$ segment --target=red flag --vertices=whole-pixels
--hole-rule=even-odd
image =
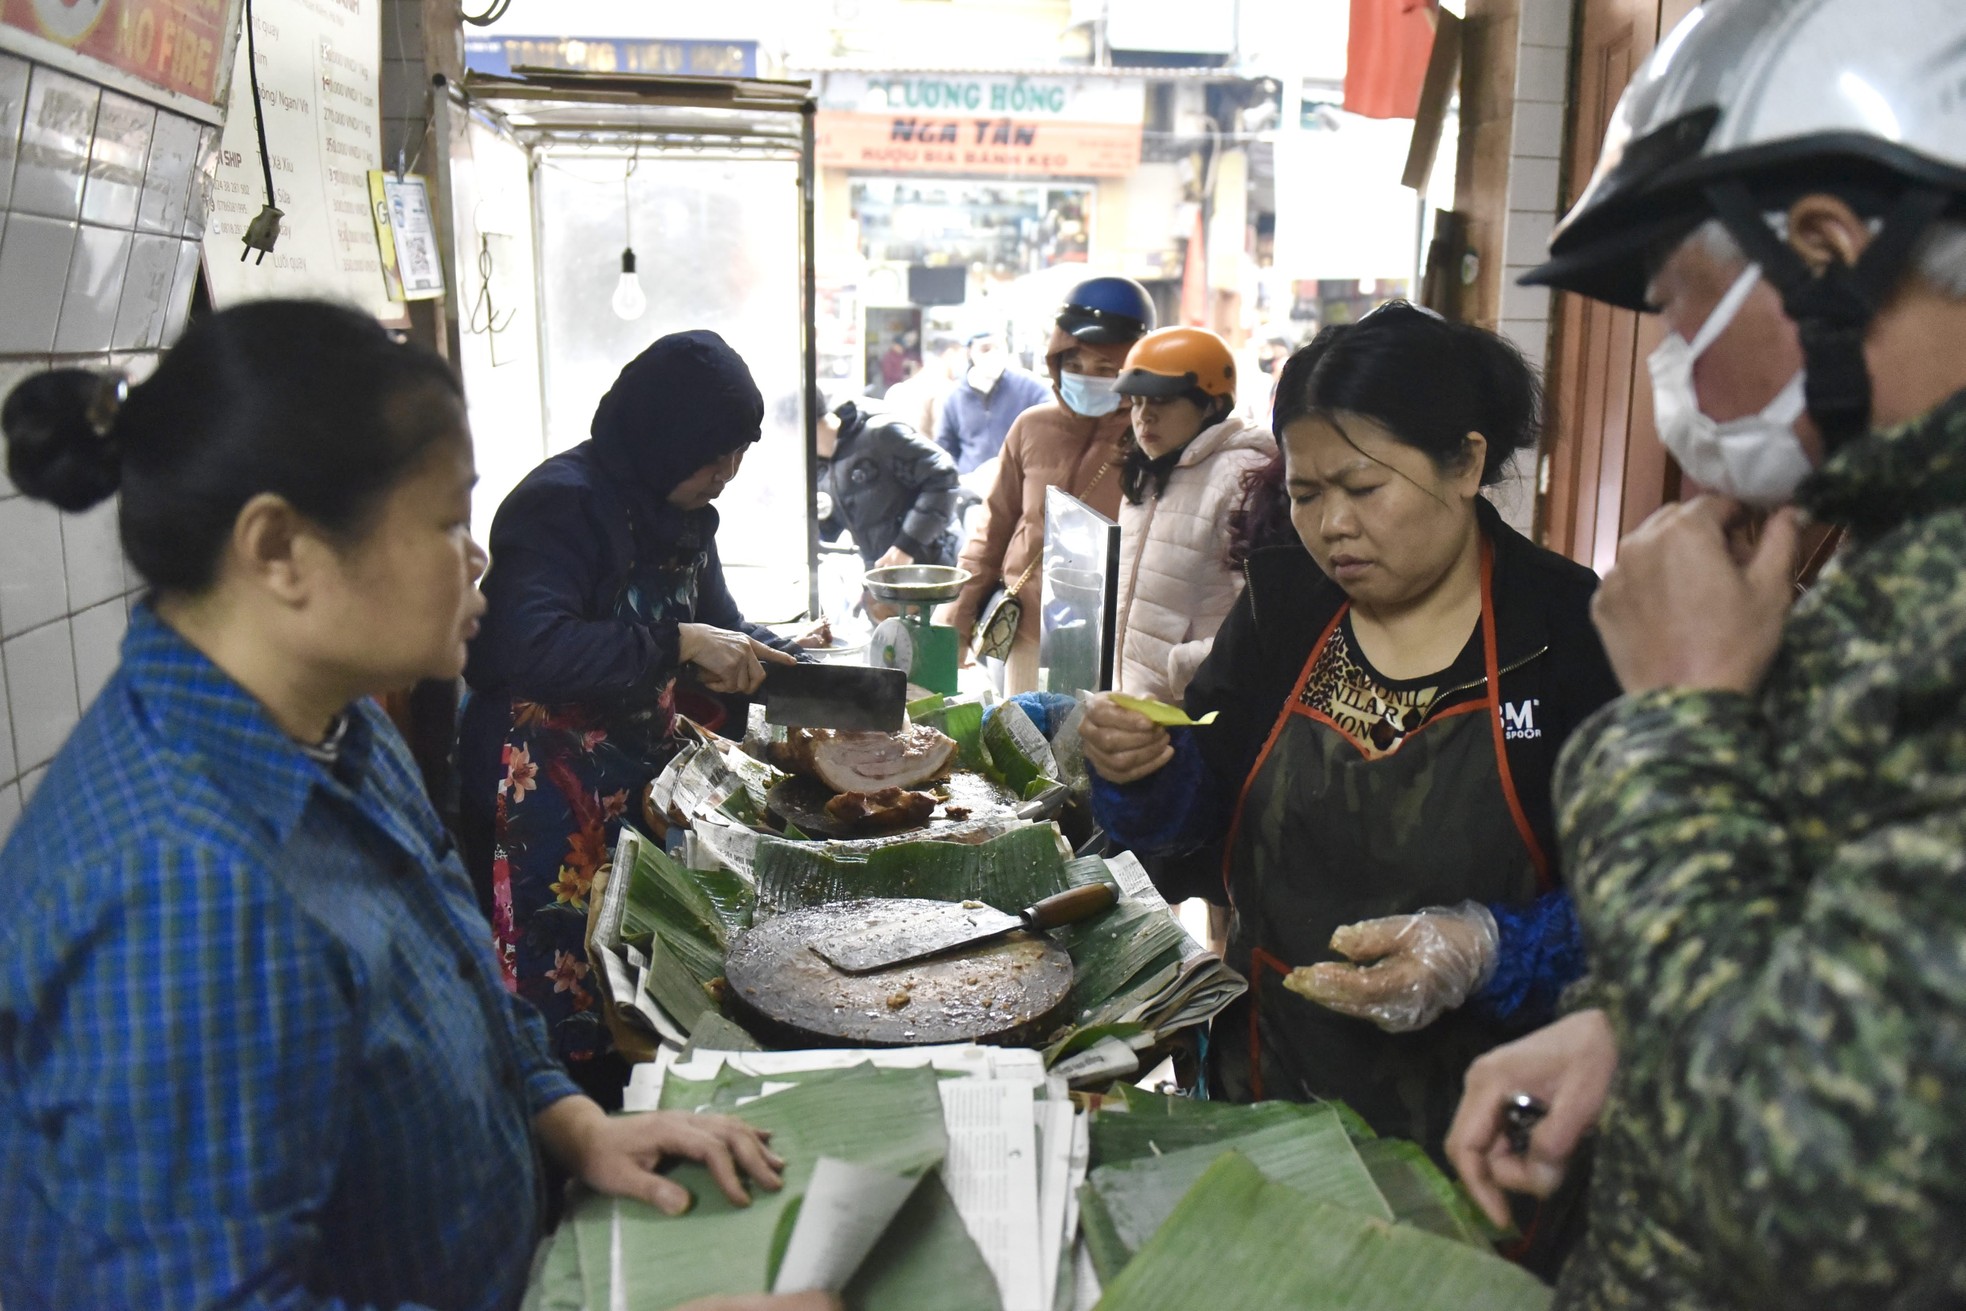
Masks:
[[[1344,107],[1347,111],[1371,118],[1412,118],[1416,115],[1434,36],[1432,16],[1435,0],[1351,0]]]

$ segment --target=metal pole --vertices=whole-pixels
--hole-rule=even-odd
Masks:
[[[1409,298],[1418,303],[1425,278],[1428,240],[1427,225],[1429,208],[1427,190],[1423,188],[1417,194],[1416,221],[1416,237],[1413,280],[1410,285]]]
[[[453,150],[451,84],[440,72],[431,78],[431,104],[429,130],[435,148],[432,166],[436,188],[436,209],[442,221],[435,223],[441,252],[448,253],[451,293],[443,298],[441,315],[447,353],[455,368],[462,369],[461,329],[458,306],[468,282],[464,251],[459,248],[457,233],[458,221],[452,179]]]
[[[816,103],[808,98],[802,110],[802,147],[799,165],[799,185],[801,209],[801,245],[803,377],[806,382],[800,408],[804,414],[808,593],[808,615],[815,620],[819,615],[819,539],[816,512],[818,467],[817,430],[818,416],[810,400],[817,390],[816,295],[816,145],[815,122]]]

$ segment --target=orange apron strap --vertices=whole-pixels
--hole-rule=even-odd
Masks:
[[[1230,872],[1248,795],[1255,780],[1265,764],[1301,699],[1315,666],[1331,636],[1351,608],[1347,602],[1341,606],[1314,645],[1259,754],[1241,786],[1224,845],[1222,871],[1225,894],[1230,894]]]
[[[1501,692],[1496,627],[1492,602],[1493,546],[1484,538],[1481,565],[1481,590],[1484,668],[1489,690],[1488,707],[1500,782],[1511,816],[1532,859],[1540,892],[1549,892],[1554,885],[1549,859],[1527,818],[1514,782],[1508,754],[1503,712],[1505,702]]]

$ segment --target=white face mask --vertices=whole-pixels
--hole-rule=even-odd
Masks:
[[[1759,265],[1750,265],[1722,298],[1690,344],[1678,334],[1669,335],[1649,357],[1657,429],[1661,440],[1689,476],[1711,490],[1756,506],[1785,504],[1813,468],[1793,427],[1806,411],[1805,374],[1801,369],[1759,413],[1719,424],[1701,411],[1694,381],[1694,364],[1738,315],[1747,298],[1762,277]]]
[[[1060,392],[1065,405],[1076,413],[1086,417],[1102,417],[1114,413],[1120,406],[1122,398],[1116,391],[1117,378],[1099,377],[1060,371]]]

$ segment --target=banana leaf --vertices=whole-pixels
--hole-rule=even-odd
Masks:
[[[586,1311],[577,1246],[571,1230],[562,1228],[548,1235],[536,1254],[528,1286],[519,1311]]]
[[[1179,726],[1208,726],[1214,724],[1218,712],[1211,711],[1199,719],[1191,718],[1184,709],[1155,699],[1114,693],[1110,699],[1125,708],[1140,714],[1154,724],[1168,727]]]
[[[688,1062],[698,1050],[721,1051],[760,1051],[764,1048],[747,1030],[720,1014],[713,1012],[703,1017],[691,1030],[691,1041],[678,1059]]]
[[[652,939],[648,953],[649,965],[643,977],[643,989],[672,1021],[686,1032],[693,1033],[696,1026],[713,1011],[711,999],[703,986],[704,982],[671,948],[669,934],[657,933]]]
[[[1219,1143],[1232,1136],[1296,1122],[1316,1111],[1315,1104],[1276,1101],[1247,1105],[1154,1094],[1128,1085],[1119,1089],[1129,1107],[1128,1113],[1099,1112],[1090,1119],[1091,1162],[1096,1166],[1114,1165],[1206,1144]]]
[[[1305,1196],[1388,1221],[1394,1217],[1335,1114],[1327,1107],[1311,1107],[1306,1115],[1213,1142],[1094,1169],[1081,1191],[1082,1223],[1091,1257],[1102,1283],[1110,1283],[1175,1210],[1185,1194],[1226,1151],[1238,1151],[1268,1179],[1294,1188]]]
[[[1067,863],[1065,869],[1065,880],[1068,887],[1085,886],[1095,882],[1116,883],[1104,859],[1097,856],[1077,857]]]
[[[1180,968],[1184,931],[1166,910],[1133,901],[1125,901],[1097,917],[1053,931],[1052,936],[1071,953],[1075,974],[1070,1004],[1074,1022],[1084,1027],[1122,1021],[1134,1003],[1155,991]],[[1152,989],[1144,985],[1160,980]]]
[[[878,847],[848,855],[824,847],[766,838],[759,843],[754,868],[760,899],[780,912],[812,905],[871,897],[917,897],[948,901],[975,899],[1012,913],[1065,888],[1065,860],[1055,828],[1049,825],[1026,825],[980,844],[916,841]]]
[[[1378,1135],[1364,1119],[1347,1104],[1341,1101],[1331,1101],[1326,1103],[1336,1109],[1354,1143],[1359,1144],[1376,1140]]]
[[[971,698],[937,698],[940,704],[917,714],[911,705],[908,712],[913,721],[941,731],[957,743],[959,764],[964,768],[988,772],[988,761],[981,741],[986,707],[982,700]]]
[[[844,1303],[852,1311],[918,1311],[923,1307],[941,1311],[1002,1311],[996,1280],[960,1217],[939,1174],[932,1172],[915,1192],[844,1291]]]
[[[1500,1235],[1460,1187],[1416,1143],[1394,1139],[1375,1139],[1356,1144],[1359,1155],[1400,1222],[1487,1250]]]
[[[658,928],[693,937],[716,948],[720,956],[728,946],[730,934],[751,924],[757,894],[742,876],[728,869],[688,870],[656,845],[624,827],[621,841],[628,846],[630,882],[622,936],[637,943]]]
[[[804,1086],[860,1078],[874,1066],[866,1064],[849,1067],[794,1072],[773,1076],[746,1073],[725,1064],[712,1078],[700,1080],[685,1079],[670,1075],[664,1079],[657,1109],[691,1111],[706,1108],[724,1109],[735,1105],[740,1101],[761,1096],[767,1084]]]
[[[1107,1037],[1123,1040],[1139,1037],[1146,1030],[1137,1023],[1120,1023],[1072,1029],[1066,1037],[1055,1042],[1044,1051],[1045,1062],[1048,1067],[1066,1057],[1088,1049]]]
[[[864,1067],[848,1077],[814,1081],[730,1109],[727,1113],[773,1132],[773,1150],[788,1160],[782,1191],[756,1191],[748,1208],[731,1205],[702,1166],[684,1162],[666,1173],[692,1193],[695,1205],[683,1217],[671,1217],[633,1200],[589,1197],[576,1205],[571,1220],[587,1307],[608,1308],[613,1300],[611,1273],[615,1228],[619,1226],[624,1304],[633,1311],[659,1311],[699,1297],[763,1292],[768,1287],[773,1256],[789,1231],[787,1213],[803,1195],[819,1157],[826,1156],[905,1174],[924,1174],[939,1163],[948,1150],[936,1077],[932,1070],[880,1070]],[[912,1265],[926,1254],[941,1260],[955,1237],[938,1226],[931,1242],[914,1241],[890,1248],[884,1259],[918,1279]],[[900,1310],[897,1303],[863,1303],[871,1311]]]
[[[687,933],[672,930],[665,926],[656,928],[649,957],[653,960],[658,949],[666,950],[688,973],[700,987],[721,975],[725,952],[714,944]]]
[[[1551,1291],[1522,1269],[1463,1244],[1310,1198],[1268,1179],[1247,1157],[1229,1152],[1211,1166],[1117,1279],[1106,1285],[1098,1311],[1182,1311],[1222,1304],[1225,1272],[1233,1272],[1237,1311],[1544,1311]]]
[[[982,728],[981,742],[990,773],[1021,796],[1029,796],[1031,786],[1035,780],[1050,780],[1058,773],[1056,760],[1048,742],[1021,706],[1008,701],[997,707]]]

